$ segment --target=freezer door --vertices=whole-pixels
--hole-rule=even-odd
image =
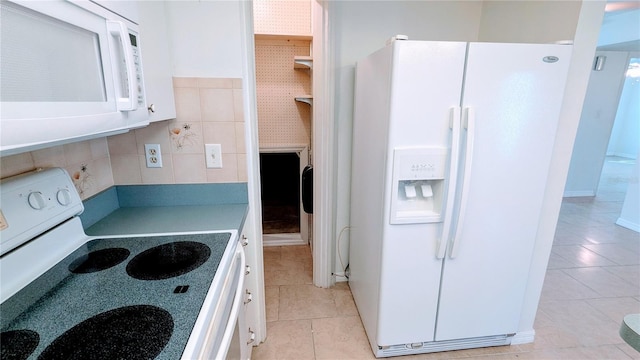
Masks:
[[[354,299],[370,342],[375,351],[381,346],[433,341],[442,259],[436,256],[442,230],[441,222],[391,224],[391,198],[397,195],[398,187],[392,185],[395,148],[427,148],[426,153],[435,153],[446,158],[451,141],[450,118],[453,107],[459,107],[466,43],[445,42],[396,41],[394,45],[382,49],[357,63],[355,91],[351,196],[349,265],[351,272],[349,280]],[[435,178],[433,191],[437,193],[444,184],[449,173],[445,171],[444,180],[442,174],[427,177],[420,185],[425,185]],[[429,192],[420,188],[417,195],[423,197]]]
[[[543,201],[571,52],[571,46],[549,45],[473,43],[469,45],[462,105],[462,155],[456,209],[458,219],[444,262],[436,332],[436,341],[513,333],[517,332]]]

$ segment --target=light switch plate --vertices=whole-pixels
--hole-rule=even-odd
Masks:
[[[222,161],[221,144],[205,144],[206,168],[223,168]]]

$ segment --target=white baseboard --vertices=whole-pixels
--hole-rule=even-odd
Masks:
[[[529,331],[519,332],[514,335],[511,340],[511,345],[515,345],[522,344],[531,343],[534,341],[535,335],[535,329],[534,331],[533,329]]]
[[[636,232],[640,232],[640,224],[632,222],[628,220],[622,218],[618,218],[616,222],[616,224],[634,231]]]
[[[595,192],[595,191],[586,190],[584,191],[566,191],[564,192],[563,197],[592,197],[596,195]]]
[[[263,246],[276,246],[299,245],[305,245],[307,244],[302,238],[300,233],[284,233],[282,234],[263,234]]]

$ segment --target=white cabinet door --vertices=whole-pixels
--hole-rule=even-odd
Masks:
[[[242,355],[242,359],[251,359],[252,347],[258,344],[256,331],[258,324],[258,309],[260,302],[264,302],[264,298],[258,286],[259,271],[260,269],[257,264],[256,257],[257,243],[248,230],[249,218],[252,214],[248,214],[245,224],[240,235],[240,244],[244,247],[246,262],[250,269],[249,273],[246,276],[245,281],[244,304],[246,330],[246,346]]]
[[[174,119],[176,115],[172,76],[171,56],[168,41],[165,6],[163,1],[138,1],[140,27],[142,63],[147,106],[154,110],[149,110],[149,121],[152,122],[170,119]]]

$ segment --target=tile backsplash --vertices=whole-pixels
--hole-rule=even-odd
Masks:
[[[79,194],[84,199],[114,185],[114,182],[106,138],[91,140],[62,145],[1,158],[0,163],[0,176],[4,178],[40,168],[53,167],[65,168],[70,175]]]
[[[176,119],[152,123],[148,126],[119,135],[63,145],[1,158],[0,162],[2,178],[42,167],[62,167],[68,170],[83,200],[113,185],[136,184],[217,183],[247,182],[244,119],[242,104],[241,79],[219,78],[174,78],[174,88],[176,103]],[[204,144],[221,144],[223,168],[218,169],[207,169],[205,161]],[[160,144],[163,168],[147,168],[144,153],[144,144]]]

